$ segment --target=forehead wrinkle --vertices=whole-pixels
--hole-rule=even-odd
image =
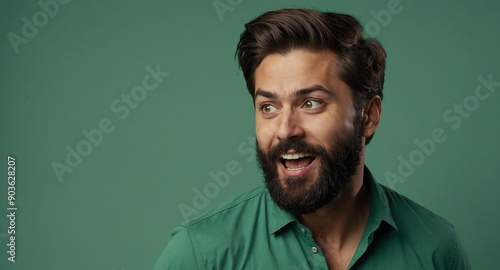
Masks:
[[[335,95],[332,91],[318,84],[312,86],[300,89],[298,89],[293,92],[289,93],[289,98],[304,96],[314,92],[321,92],[326,94],[329,96],[334,97]]]
[[[269,98],[274,99],[279,96],[274,92],[273,92],[259,88],[258,88],[255,93],[255,97],[261,96]]]

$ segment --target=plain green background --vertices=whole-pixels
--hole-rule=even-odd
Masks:
[[[217,192],[199,212],[203,213],[230,198],[263,182],[251,153],[254,145],[245,142],[254,135],[253,106],[241,73],[233,57],[237,41],[245,23],[267,10],[289,7],[303,7],[350,13],[372,28],[370,33],[381,41],[388,53],[382,120],[374,139],[367,149],[367,164],[379,182],[388,184],[384,174],[398,172],[399,156],[408,159],[411,152],[419,149],[413,141],[429,138],[435,128],[443,129],[447,137],[408,177],[394,185],[395,189],[451,221],[461,236],[475,269],[495,269],[500,267],[496,252],[500,226],[497,166],[500,147],[498,140],[500,87],[468,115],[457,129],[443,119],[443,113],[470,98],[479,83],[478,75],[500,82],[500,4],[496,1],[445,1],[401,0],[399,12],[381,24],[374,17],[393,0],[361,1],[219,0],[229,8],[219,16],[211,0],[163,1],[68,1],[24,44],[20,44],[16,53],[7,35],[11,32],[21,36],[25,17],[32,22],[34,15],[43,10],[37,1],[7,1],[0,3],[0,150],[3,172],[0,195],[0,269],[35,269],[39,270],[80,269],[124,270],[151,269],[166,243],[170,231],[184,220],[179,208],[182,204],[193,207],[194,190],[201,190],[214,181],[209,174],[225,170],[228,163],[235,160],[242,172],[231,176],[229,184]],[[115,128],[69,173],[64,173],[60,182],[50,164],[57,162],[64,164],[68,145],[74,149],[85,137],[81,131],[95,129],[103,118],[110,118]],[[123,119],[109,108],[113,101],[142,83],[147,66],[157,66],[171,74]],[[9,154],[17,157],[17,194],[16,263],[7,262],[7,180],[7,158]]]

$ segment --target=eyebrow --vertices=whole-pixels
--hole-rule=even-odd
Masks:
[[[307,95],[311,93],[316,91],[320,91],[332,97],[334,97],[335,96],[332,91],[331,91],[320,85],[314,85],[306,88],[300,89],[299,89],[289,94],[290,97],[295,97]],[[255,97],[260,96],[258,95],[268,98],[273,99],[277,98],[278,95],[275,93],[261,89],[257,89],[255,93]]]

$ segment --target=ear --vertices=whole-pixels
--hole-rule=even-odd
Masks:
[[[363,135],[365,138],[369,137],[374,134],[378,126],[380,120],[382,109],[382,102],[380,96],[376,95],[369,101],[365,107],[363,114]]]

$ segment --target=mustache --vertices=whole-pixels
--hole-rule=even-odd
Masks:
[[[298,152],[302,152],[310,154],[314,156],[326,156],[327,150],[323,147],[309,144],[300,139],[290,139],[284,140],[279,142],[276,146],[272,147],[265,155],[268,162],[273,162],[281,158],[281,155],[285,153],[289,150],[292,149]]]

